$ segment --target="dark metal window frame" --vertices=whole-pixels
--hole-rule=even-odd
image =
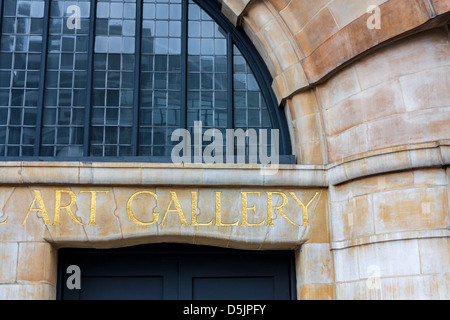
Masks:
[[[6,156],[0,158],[5,161],[67,161],[116,162],[120,161],[135,162],[171,163],[171,158],[166,156],[156,157],[138,156],[139,142],[139,109],[141,41],[142,15],[143,0],[136,0],[136,29],[135,68],[133,136],[133,156],[119,157],[89,157],[91,126],[92,93],[96,13],[97,0],[91,1],[90,14],[89,44],[87,93],[85,111],[84,140],[84,157],[44,157],[40,156],[42,126],[46,70],[51,1],[45,1],[44,24],[41,62],[38,109],[36,123],[36,137],[33,156],[12,157]],[[233,72],[233,45],[238,47],[255,76],[267,105],[272,124],[272,129],[278,129],[280,134],[279,148],[280,158],[280,164],[295,164],[295,158],[292,154],[292,148],[286,118],[276,99],[271,87],[273,79],[264,62],[254,46],[243,30],[235,27],[221,12],[221,6],[218,1],[204,0],[192,0],[210,15],[221,28],[227,32],[228,94],[228,129],[234,129]],[[187,62],[188,54],[187,50],[188,36],[187,32],[188,22],[188,0],[182,0],[182,47],[181,51],[182,59],[181,69],[182,73],[181,127],[187,128]],[[3,17],[3,0],[0,0],[0,19]],[[2,25],[0,20],[0,34]]]

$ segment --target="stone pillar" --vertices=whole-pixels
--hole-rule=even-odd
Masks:
[[[449,299],[450,288],[449,235],[448,225],[450,224],[447,194],[448,184],[445,169],[420,169],[412,171],[380,175],[353,181],[330,189],[332,234],[332,248],[334,260],[337,299]]]
[[[300,300],[330,300],[334,299],[334,278],[333,261],[329,243],[305,243],[296,252],[296,264],[297,270],[296,274],[297,278],[297,298]]]
[[[0,245],[0,300],[45,300],[47,299],[52,300],[56,298],[57,251],[53,246],[46,242],[2,242]]]

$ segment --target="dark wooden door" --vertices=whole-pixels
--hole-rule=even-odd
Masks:
[[[187,245],[159,244],[116,249],[59,249],[58,298],[65,300],[173,300],[284,300],[295,299],[295,276],[293,266],[293,251],[246,251]],[[66,272],[70,265],[78,266],[81,273],[81,289],[68,289],[66,282],[72,274]]]

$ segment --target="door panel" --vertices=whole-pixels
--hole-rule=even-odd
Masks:
[[[180,298],[184,300],[207,299],[211,300],[220,299],[228,300],[231,299],[253,299],[257,300],[262,299],[290,299],[290,293],[285,284],[290,284],[289,273],[289,265],[282,255],[278,255],[268,253],[264,254],[249,253],[245,254],[237,253],[233,255],[229,254],[210,254],[206,256],[196,256],[192,259],[183,259],[180,264]]]
[[[173,257],[148,255],[141,253],[128,253],[122,250],[79,250],[61,250],[60,263],[64,272],[69,265],[79,265],[81,272],[81,290],[69,290],[66,285],[67,279],[70,274],[65,274],[58,288],[61,292],[61,299],[69,300],[172,300],[178,297],[177,291],[178,261]]]
[[[213,278],[192,278],[192,300],[274,300],[274,277],[215,277]]]
[[[58,298],[66,300],[117,300],[224,300],[287,300],[295,298],[295,282],[293,270],[293,251],[277,251],[261,252],[236,250],[186,245],[165,245],[149,245],[126,248],[101,250],[89,249],[60,249],[59,256]],[[69,290],[66,283],[71,274],[65,273],[69,265],[78,265],[81,271],[81,290]]]
[[[163,300],[164,296],[164,277],[160,276],[158,277],[82,277],[83,288],[80,292],[79,300],[97,300],[101,299],[108,300]]]

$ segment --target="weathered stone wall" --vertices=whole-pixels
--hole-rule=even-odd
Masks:
[[[11,241],[9,240],[0,242],[0,271],[0,299],[17,300],[27,299],[40,300],[51,300],[56,298],[57,258],[57,251],[50,243],[43,241]]]
[[[320,102],[327,139],[328,161],[332,162],[365,152],[403,145],[446,139],[450,138],[450,58],[450,43],[447,31],[443,28],[423,32],[407,38],[375,52],[346,68],[324,84],[317,87],[317,93]]]
[[[448,193],[450,189],[447,170],[435,168],[387,174],[361,179],[330,188],[331,234],[331,247],[333,254],[336,278],[336,299],[447,299],[449,294],[449,247],[448,228],[450,221]]]
[[[0,299],[55,299],[57,248],[66,245],[105,247],[164,241],[193,243],[255,249],[296,248],[297,288],[298,299],[449,299],[450,168],[450,40],[448,27],[450,3],[442,0],[222,0],[223,11],[233,24],[245,31],[260,53],[273,77],[273,89],[287,117],[294,152],[298,160],[297,166],[282,166],[277,175],[261,176],[259,166],[186,166],[139,164],[95,164],[62,163],[58,164],[4,163],[0,164]],[[179,221],[170,228],[142,229],[128,220],[123,203],[137,190],[161,191],[161,201],[167,205],[170,188],[180,193],[187,220],[191,221],[189,190],[206,190],[210,199],[216,190],[255,191],[295,191],[305,196],[305,202],[319,190],[320,195],[312,210],[308,228],[276,227],[213,228],[194,231],[180,227]],[[60,226],[47,225],[33,212],[26,224],[21,225],[37,189],[42,190],[49,207],[55,207],[54,191],[61,188],[74,191],[100,189],[109,190],[108,197],[98,200],[110,209],[98,216],[98,228],[78,225],[63,209],[64,224]],[[367,8],[371,5],[380,5],[381,29],[367,29]],[[87,202],[77,202],[76,209],[89,211]],[[256,206],[262,207],[266,201],[259,199]],[[233,210],[224,208],[224,217]],[[51,211],[51,224],[55,214]]]

